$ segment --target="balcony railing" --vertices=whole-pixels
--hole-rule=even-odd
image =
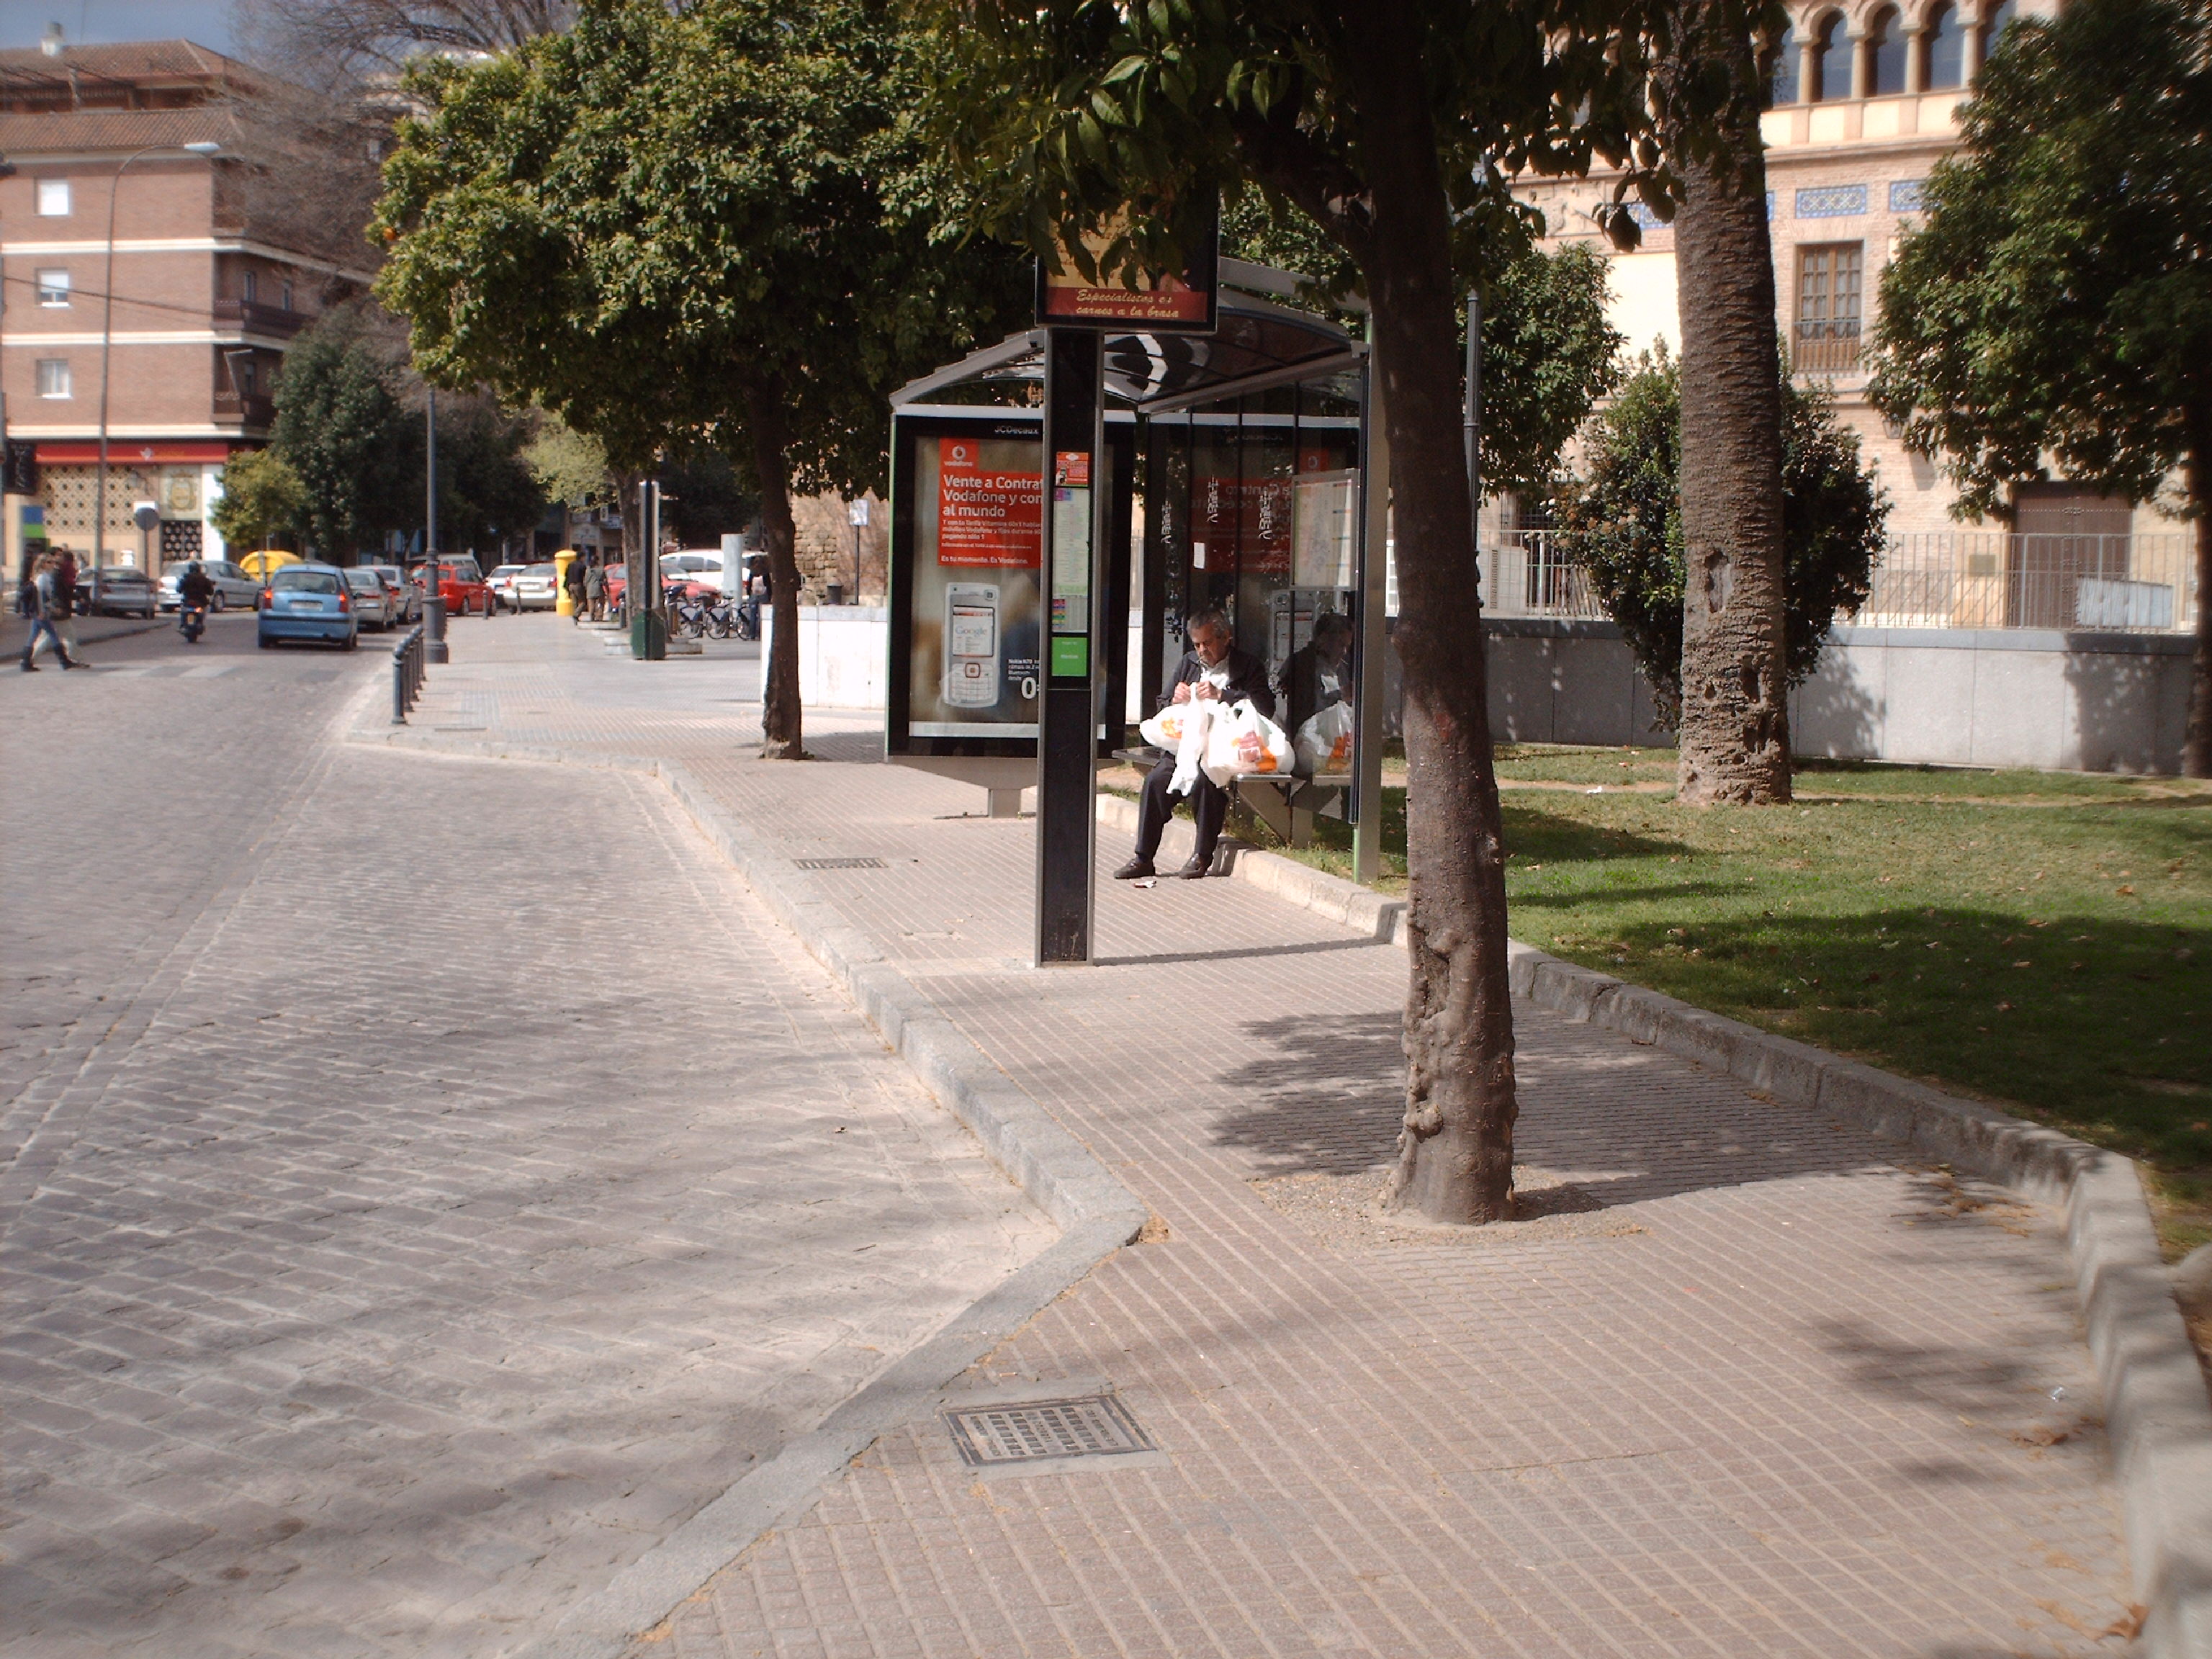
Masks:
[[[2039,629],[2136,633],[2191,632],[2201,599],[2195,591],[2191,537],[2184,532],[2129,536],[2066,536],[1964,531],[1917,533],[1893,538],[1874,573],[1869,598],[1856,616],[1838,620],[1859,626],[1922,629]],[[1481,550],[1484,610],[1490,617],[1597,620],[1605,615],[1585,573],[1560,550],[1551,531],[1510,532]]]
[[[288,309],[242,300],[218,299],[213,302],[213,319],[217,325],[228,325],[249,332],[288,338],[298,332],[310,319],[304,314]]]
[[[241,397],[234,393],[219,392],[214,397],[212,416],[217,422],[238,422],[247,427],[268,427],[274,417],[273,398],[252,394]]]
[[[1861,349],[1859,319],[1798,322],[1790,351],[1792,371],[1800,374],[1829,375],[1856,373],[1859,369]]]

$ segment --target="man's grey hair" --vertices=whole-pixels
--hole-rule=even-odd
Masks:
[[[1225,631],[1231,631],[1227,616],[1218,605],[1208,605],[1189,615],[1186,619],[1183,630],[1187,640],[1202,628],[1218,627]]]

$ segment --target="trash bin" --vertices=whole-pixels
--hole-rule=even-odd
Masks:
[[[830,582],[826,585],[825,596],[825,603],[830,607],[841,606],[844,602],[844,591],[842,584],[838,582]]]

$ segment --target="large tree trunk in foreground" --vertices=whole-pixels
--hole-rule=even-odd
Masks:
[[[773,638],[762,682],[763,758],[805,759],[799,669],[799,576],[795,559],[795,528],[792,514],[786,431],[778,387],[772,382],[752,390],[748,397],[753,472],[759,494],[770,570]]]
[[[2197,614],[2190,696],[2182,760],[2183,775],[2200,778],[2212,777],[2212,408],[2192,410],[2189,419],[2190,451],[2184,467],[2191,506],[2194,508],[2195,577]]]
[[[1373,228],[1362,240],[1389,441],[1401,608],[1395,638],[1404,671],[1408,811],[1410,984],[1403,1041],[1408,1065],[1407,1109],[1388,1204],[1438,1221],[1475,1224],[1510,1217],[1516,1096],[1501,820],[1486,714],[1486,669],[1468,489],[1460,440],[1459,327],[1449,246],[1449,208],[1427,106],[1407,87],[1407,65],[1419,63],[1419,36],[1397,1],[1362,9],[1343,31],[1357,76]]]
[[[1775,294],[1759,112],[1759,78],[1747,21],[1734,0],[1683,0],[1675,75],[1686,78],[1704,66],[1725,67],[1732,94],[1703,144],[1670,135],[1686,191],[1674,226],[1682,356],[1680,490],[1686,562],[1678,797],[1690,803],[1785,803],[1790,797],[1785,641],[1781,406]]]

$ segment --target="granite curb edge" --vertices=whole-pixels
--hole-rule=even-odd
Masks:
[[[2170,1285],[2139,1175],[2132,1161],[2056,1131],[1558,958],[1519,941],[1509,941],[1509,974],[1515,995],[1726,1074],[1780,1101],[1820,1109],[1939,1161],[2020,1189],[2063,1212],[2086,1335],[2100,1376],[2136,1591],[2147,1612],[2135,1651],[2145,1659],[2212,1659],[2212,1399]],[[1254,848],[1231,848],[1228,875],[1403,949],[1406,903],[1292,860]],[[1097,812],[1103,825],[1134,831],[1136,803],[1101,794]],[[1171,822],[1163,846],[1187,857],[1193,829],[1180,819]]]

